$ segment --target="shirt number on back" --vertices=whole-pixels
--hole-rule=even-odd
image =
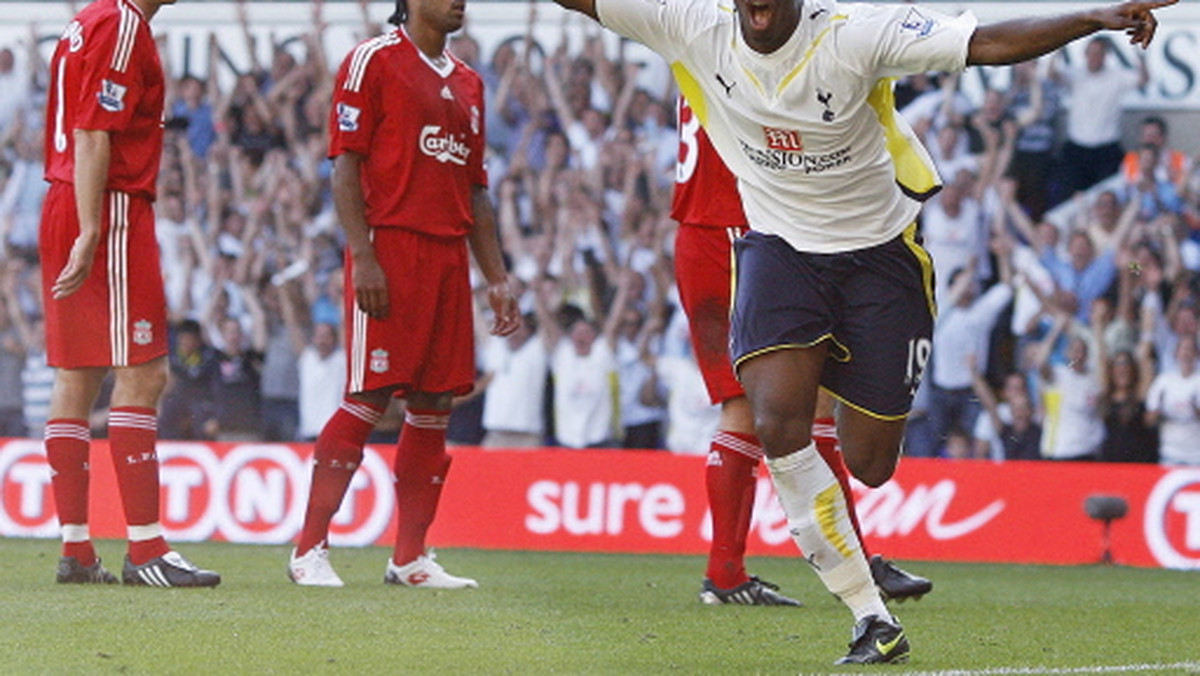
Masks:
[[[698,162],[699,145],[697,136],[701,126],[697,118],[680,98],[678,114],[680,143],[678,160],[676,164],[676,183],[685,183],[689,181],[694,173]]]

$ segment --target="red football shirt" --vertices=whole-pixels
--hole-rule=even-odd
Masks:
[[[111,157],[107,185],[108,189],[154,198],[163,142],[164,74],[147,18],[130,0],[95,0],[81,11],[62,34],[51,60],[45,143],[46,180],[70,183],[74,181],[74,129],[109,131],[111,140]]]
[[[468,66],[447,53],[443,64],[437,65],[418,50],[402,28],[359,44],[344,60],[337,76],[330,118],[330,157],[350,152],[365,156],[362,177],[367,223],[374,227],[400,227],[437,236],[464,236],[473,223],[472,187],[488,184],[484,164],[484,104],[482,79]]]
[[[680,97],[678,106],[679,154],[676,167],[676,181],[670,217],[681,223],[716,227],[739,226],[747,224],[734,176],[721,159],[698,120],[684,99]]]

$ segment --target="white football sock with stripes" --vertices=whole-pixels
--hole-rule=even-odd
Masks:
[[[867,560],[848,514],[848,506],[837,479],[816,449],[815,441],[807,446],[786,456],[766,459],[781,506],[788,518],[789,530],[795,542],[827,588],[849,607],[857,620],[872,614],[887,619],[890,615],[873,581]]]

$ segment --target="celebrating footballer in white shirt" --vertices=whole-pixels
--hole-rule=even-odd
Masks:
[[[851,648],[839,663],[902,662],[910,655],[908,637],[880,598],[833,473],[821,459],[810,437],[819,388],[839,400],[838,433],[847,467],[869,487],[885,483],[894,472],[912,398],[930,354],[934,313],[932,265],[915,238],[919,202],[941,186],[927,154],[892,107],[890,78],[925,71],[960,71],[970,65],[1002,65],[1032,59],[1099,30],[1124,30],[1134,45],[1148,46],[1158,25],[1152,11],[1177,1],[1129,2],[1045,18],[1027,18],[980,26],[970,13],[955,18],[914,5],[841,4],[830,0],[712,0],[556,0],[622,35],[644,43],[669,61],[681,90],[736,178],[751,232],[738,241],[730,353],[755,414],[755,426],[794,540],[828,589],[848,604],[856,619]]]

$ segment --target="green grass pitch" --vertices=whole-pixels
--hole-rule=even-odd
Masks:
[[[387,549],[334,549],[331,560],[348,585],[341,589],[300,588],[285,579],[287,548],[209,543],[180,545],[180,550],[200,564],[221,571],[225,581],[214,591],[58,585],[53,581],[58,545],[51,541],[4,539],[0,541],[0,673],[238,674],[242,673],[537,674],[788,674],[877,672],[963,674],[1086,673],[1200,673],[1200,573],[1111,567],[1057,567],[907,562],[907,567],[934,580],[936,590],[923,600],[893,606],[910,636],[914,652],[908,665],[867,668],[833,667],[849,640],[852,617],[799,558],[755,558],[751,572],[783,585],[783,591],[806,602],[804,608],[707,607],[696,600],[704,559],[691,556],[508,552],[450,549],[438,553],[449,571],[480,579],[478,590],[432,591],[386,587],[381,583]],[[99,551],[119,574],[122,543],[99,542]]]

